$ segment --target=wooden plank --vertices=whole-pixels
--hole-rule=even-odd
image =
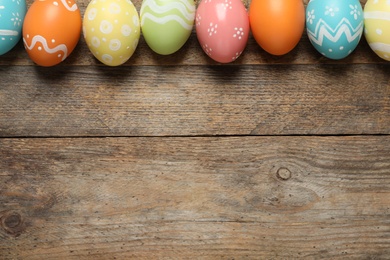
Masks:
[[[239,258],[258,259],[307,257],[312,259],[327,258],[386,259],[390,254],[390,136],[353,137],[291,137],[151,138],[0,139],[0,250],[2,259],[44,259],[149,258],[161,258],[192,259],[202,257],[230,259]]]
[[[305,31],[298,46],[289,54],[282,56],[274,56],[267,53],[258,46],[252,36],[250,36],[246,50],[238,60],[231,64],[235,65],[252,64],[317,64],[321,63],[332,64],[378,63],[386,63],[386,61],[382,60],[373,53],[364,39],[363,39],[354,53],[347,58],[339,61],[330,60],[324,57],[315,50],[309,41]],[[165,56],[156,54],[151,51],[142,37],[141,37],[139,45],[133,57],[122,66],[159,65],[215,65],[218,64],[206,56],[200,47],[194,32],[183,48],[178,52],[172,55]],[[67,66],[75,65],[80,66],[96,65],[103,66],[100,62],[96,60],[90,52],[82,36],[80,41],[74,52],[65,61],[62,65]],[[34,65],[34,63],[30,60],[21,42],[16,48],[7,54],[0,57],[0,65]],[[82,16],[89,2],[88,0],[78,1]],[[142,0],[138,0],[133,2],[139,12]],[[250,1],[246,1],[246,6],[249,6]],[[34,1],[28,0],[29,5]],[[361,1],[363,5],[366,1]]]
[[[2,78],[0,85],[0,136],[161,136],[226,135],[295,135],[390,134],[390,83],[387,65],[361,65],[311,65],[291,66],[285,65],[263,66],[170,66],[166,67],[146,66],[112,68],[92,67],[57,67],[48,69],[44,68],[27,66],[0,67]]]

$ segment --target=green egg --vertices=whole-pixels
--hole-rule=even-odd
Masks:
[[[142,34],[146,42],[151,49],[158,54],[167,55],[171,54],[179,50],[185,43],[191,34],[193,28],[195,17],[195,4],[193,0],[144,0],[141,7],[140,14]]]

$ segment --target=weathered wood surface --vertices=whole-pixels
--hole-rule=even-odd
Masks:
[[[2,78],[0,85],[0,136],[126,136],[233,135],[342,134],[390,134],[390,74],[388,65],[355,65],[317,65],[221,66],[212,67],[200,66],[146,66],[110,68],[96,67],[56,67],[51,69],[25,66],[0,67]]]
[[[290,258],[294,257],[333,258],[386,259],[390,254],[390,136],[365,137],[282,137],[166,138],[34,139],[0,139],[1,167],[0,199],[3,203],[1,214],[0,250],[5,259],[95,258],[103,256],[108,259],[133,257],[160,258],[166,257],[192,259],[197,257],[226,258]]]
[[[106,68],[95,60],[82,39],[75,52],[62,64],[54,68],[41,68],[34,66],[21,45],[0,59],[0,72],[2,76],[0,87],[0,136],[53,136],[157,136],[230,135],[290,135],[315,134],[324,135],[347,134],[390,134],[390,80],[389,65],[375,55],[363,39],[356,51],[346,59],[339,61],[332,61],[323,57],[315,51],[304,34],[297,48],[290,54],[279,57],[265,54],[251,36],[248,47],[241,59],[229,65],[219,66],[203,53],[194,34],[180,52],[167,56],[153,54],[142,38],[136,53],[125,65],[118,68]],[[78,2],[83,15],[88,0]],[[135,5],[140,9],[141,1],[135,1]]]
[[[97,62],[89,52],[83,39],[69,58],[61,65],[51,68],[38,68],[29,59],[21,44],[0,59],[0,259],[153,259],[157,258],[190,259],[288,259],[305,257],[311,259],[390,259],[390,64],[379,59],[369,48],[363,39],[354,53],[345,60],[332,61],[322,57],[312,48],[305,34],[295,50],[288,55],[277,57],[266,54],[251,37],[243,56],[232,64],[222,65],[212,61],[202,52],[194,33],[179,53],[168,56],[154,55],[142,38],[134,56],[123,66],[109,69]],[[89,0],[79,0],[78,4],[83,15]],[[135,5],[139,11],[141,0],[136,0]]]

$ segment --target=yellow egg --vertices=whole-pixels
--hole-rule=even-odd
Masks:
[[[386,60],[390,61],[390,1],[386,0],[367,0],[364,10],[365,36],[368,43],[371,49],[380,57]]]
[[[123,64],[132,56],[137,47],[140,36],[140,27],[139,16],[136,9],[130,0],[92,0],[89,4],[85,12],[83,22],[83,31],[84,37],[89,48],[93,55],[101,62],[109,66],[117,66]]]

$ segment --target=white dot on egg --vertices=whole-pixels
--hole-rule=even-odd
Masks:
[[[95,30],[95,28],[92,28],[91,31],[94,32]]]
[[[382,35],[382,30],[378,28],[377,30],[376,28],[376,32],[378,35]]]
[[[58,58],[62,57],[61,56],[61,54],[58,54]]]
[[[54,43],[55,43],[55,39],[52,39],[51,42]]]
[[[28,33],[26,36],[28,39],[30,37]]]
[[[38,50],[41,51],[42,49],[41,45],[40,47],[39,45]]]
[[[333,52],[333,50],[331,49],[328,50],[329,52]]]
[[[1,38],[4,42],[5,38],[4,37]]]
[[[133,19],[133,24],[138,27],[139,25],[139,19],[137,15],[134,15],[132,19]]]
[[[118,20],[113,21],[116,23],[118,23]]]
[[[58,6],[58,2],[55,1],[54,0],[53,5]]]
[[[344,50],[344,46],[340,46],[339,50],[340,48],[340,50]]]
[[[106,38],[102,38],[102,41],[105,42],[108,40]]]
[[[109,64],[110,64],[112,63],[114,58],[112,56],[108,54],[103,54],[102,57],[103,61],[104,61]]]
[[[130,35],[132,30],[130,26],[125,24],[125,26],[124,24],[121,28],[121,32],[125,37],[126,35],[126,37]]]
[[[139,41],[138,39],[135,39],[133,43],[133,51],[135,51],[138,45]]]

